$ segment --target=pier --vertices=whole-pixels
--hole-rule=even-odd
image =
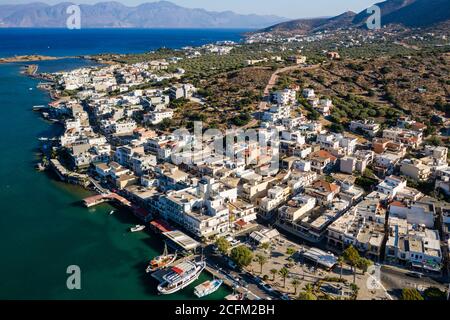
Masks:
[[[115,202],[122,205],[130,208],[132,207],[131,202],[126,199],[123,197],[115,193],[111,193],[107,194],[102,194],[89,197],[88,197],[83,200],[84,204],[87,208],[93,207],[100,204],[111,201]]]
[[[240,286],[236,286],[235,282],[230,279],[227,275],[219,272],[213,267],[209,264],[206,259],[206,268],[203,270],[210,274],[217,279],[223,280],[223,284],[227,286],[232,289],[233,289],[234,293],[233,295],[229,295],[230,299],[236,295],[240,295],[245,297],[249,300],[260,300],[262,299],[249,290],[245,288]],[[160,283],[164,281],[163,277],[170,272],[171,267],[187,261],[190,261],[197,258],[202,257],[199,255],[191,255],[179,259],[175,262],[168,268],[153,272],[151,276],[155,279]]]
[[[89,185],[89,180],[87,175],[76,173],[68,170],[56,159],[51,159],[50,162],[50,168],[57,174],[61,181],[67,182],[69,183],[81,185],[81,186],[86,187]]]

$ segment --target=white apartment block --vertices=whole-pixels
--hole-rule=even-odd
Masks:
[[[282,105],[291,105],[296,104],[297,98],[297,93],[295,90],[289,89],[283,89],[285,90],[275,92],[273,96],[276,103]]]

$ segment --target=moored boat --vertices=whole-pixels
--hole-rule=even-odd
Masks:
[[[134,233],[135,232],[139,232],[144,230],[145,228],[145,226],[143,225],[137,225],[134,227],[130,228],[130,231]]]
[[[202,298],[213,293],[217,291],[223,283],[223,281],[219,279],[215,279],[211,281],[207,281],[195,287],[194,293],[198,298]]]
[[[197,280],[201,273],[206,267],[206,263],[203,261],[198,262],[188,261],[179,264],[171,268],[171,269],[167,274],[163,276],[163,280],[158,286],[158,293],[167,295],[175,293],[183,289],[189,285],[196,280]]]
[[[146,270],[147,273],[153,272],[167,267],[175,261],[177,257],[177,253],[173,254],[168,254],[168,249],[166,243],[163,254],[151,260]]]

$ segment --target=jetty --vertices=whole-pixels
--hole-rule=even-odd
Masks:
[[[61,181],[66,182],[73,184],[77,184],[83,186],[83,187],[87,187],[90,183],[89,179],[87,175],[83,174],[76,173],[68,170],[56,159],[51,159],[50,162],[50,168],[57,174]]]
[[[130,201],[129,201],[125,198],[115,193],[111,193],[107,194],[101,194],[88,197],[83,200],[84,204],[87,208],[93,207],[106,202],[110,202],[111,201],[124,206],[127,207],[132,208],[132,205]]]

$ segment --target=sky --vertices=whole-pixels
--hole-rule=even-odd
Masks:
[[[193,8],[201,8],[213,11],[221,11],[230,10],[242,14],[265,14],[276,15],[288,18],[301,18],[327,16],[331,16],[339,14],[349,10],[358,12],[382,0],[285,0],[169,0],[172,2],[184,7]],[[83,3],[87,3],[91,4],[99,2],[111,1],[109,0],[0,0],[0,4],[14,4],[36,2],[42,2],[50,4],[54,4],[67,1],[79,4]],[[146,2],[155,2],[155,0],[116,0],[126,5],[133,6]]]

